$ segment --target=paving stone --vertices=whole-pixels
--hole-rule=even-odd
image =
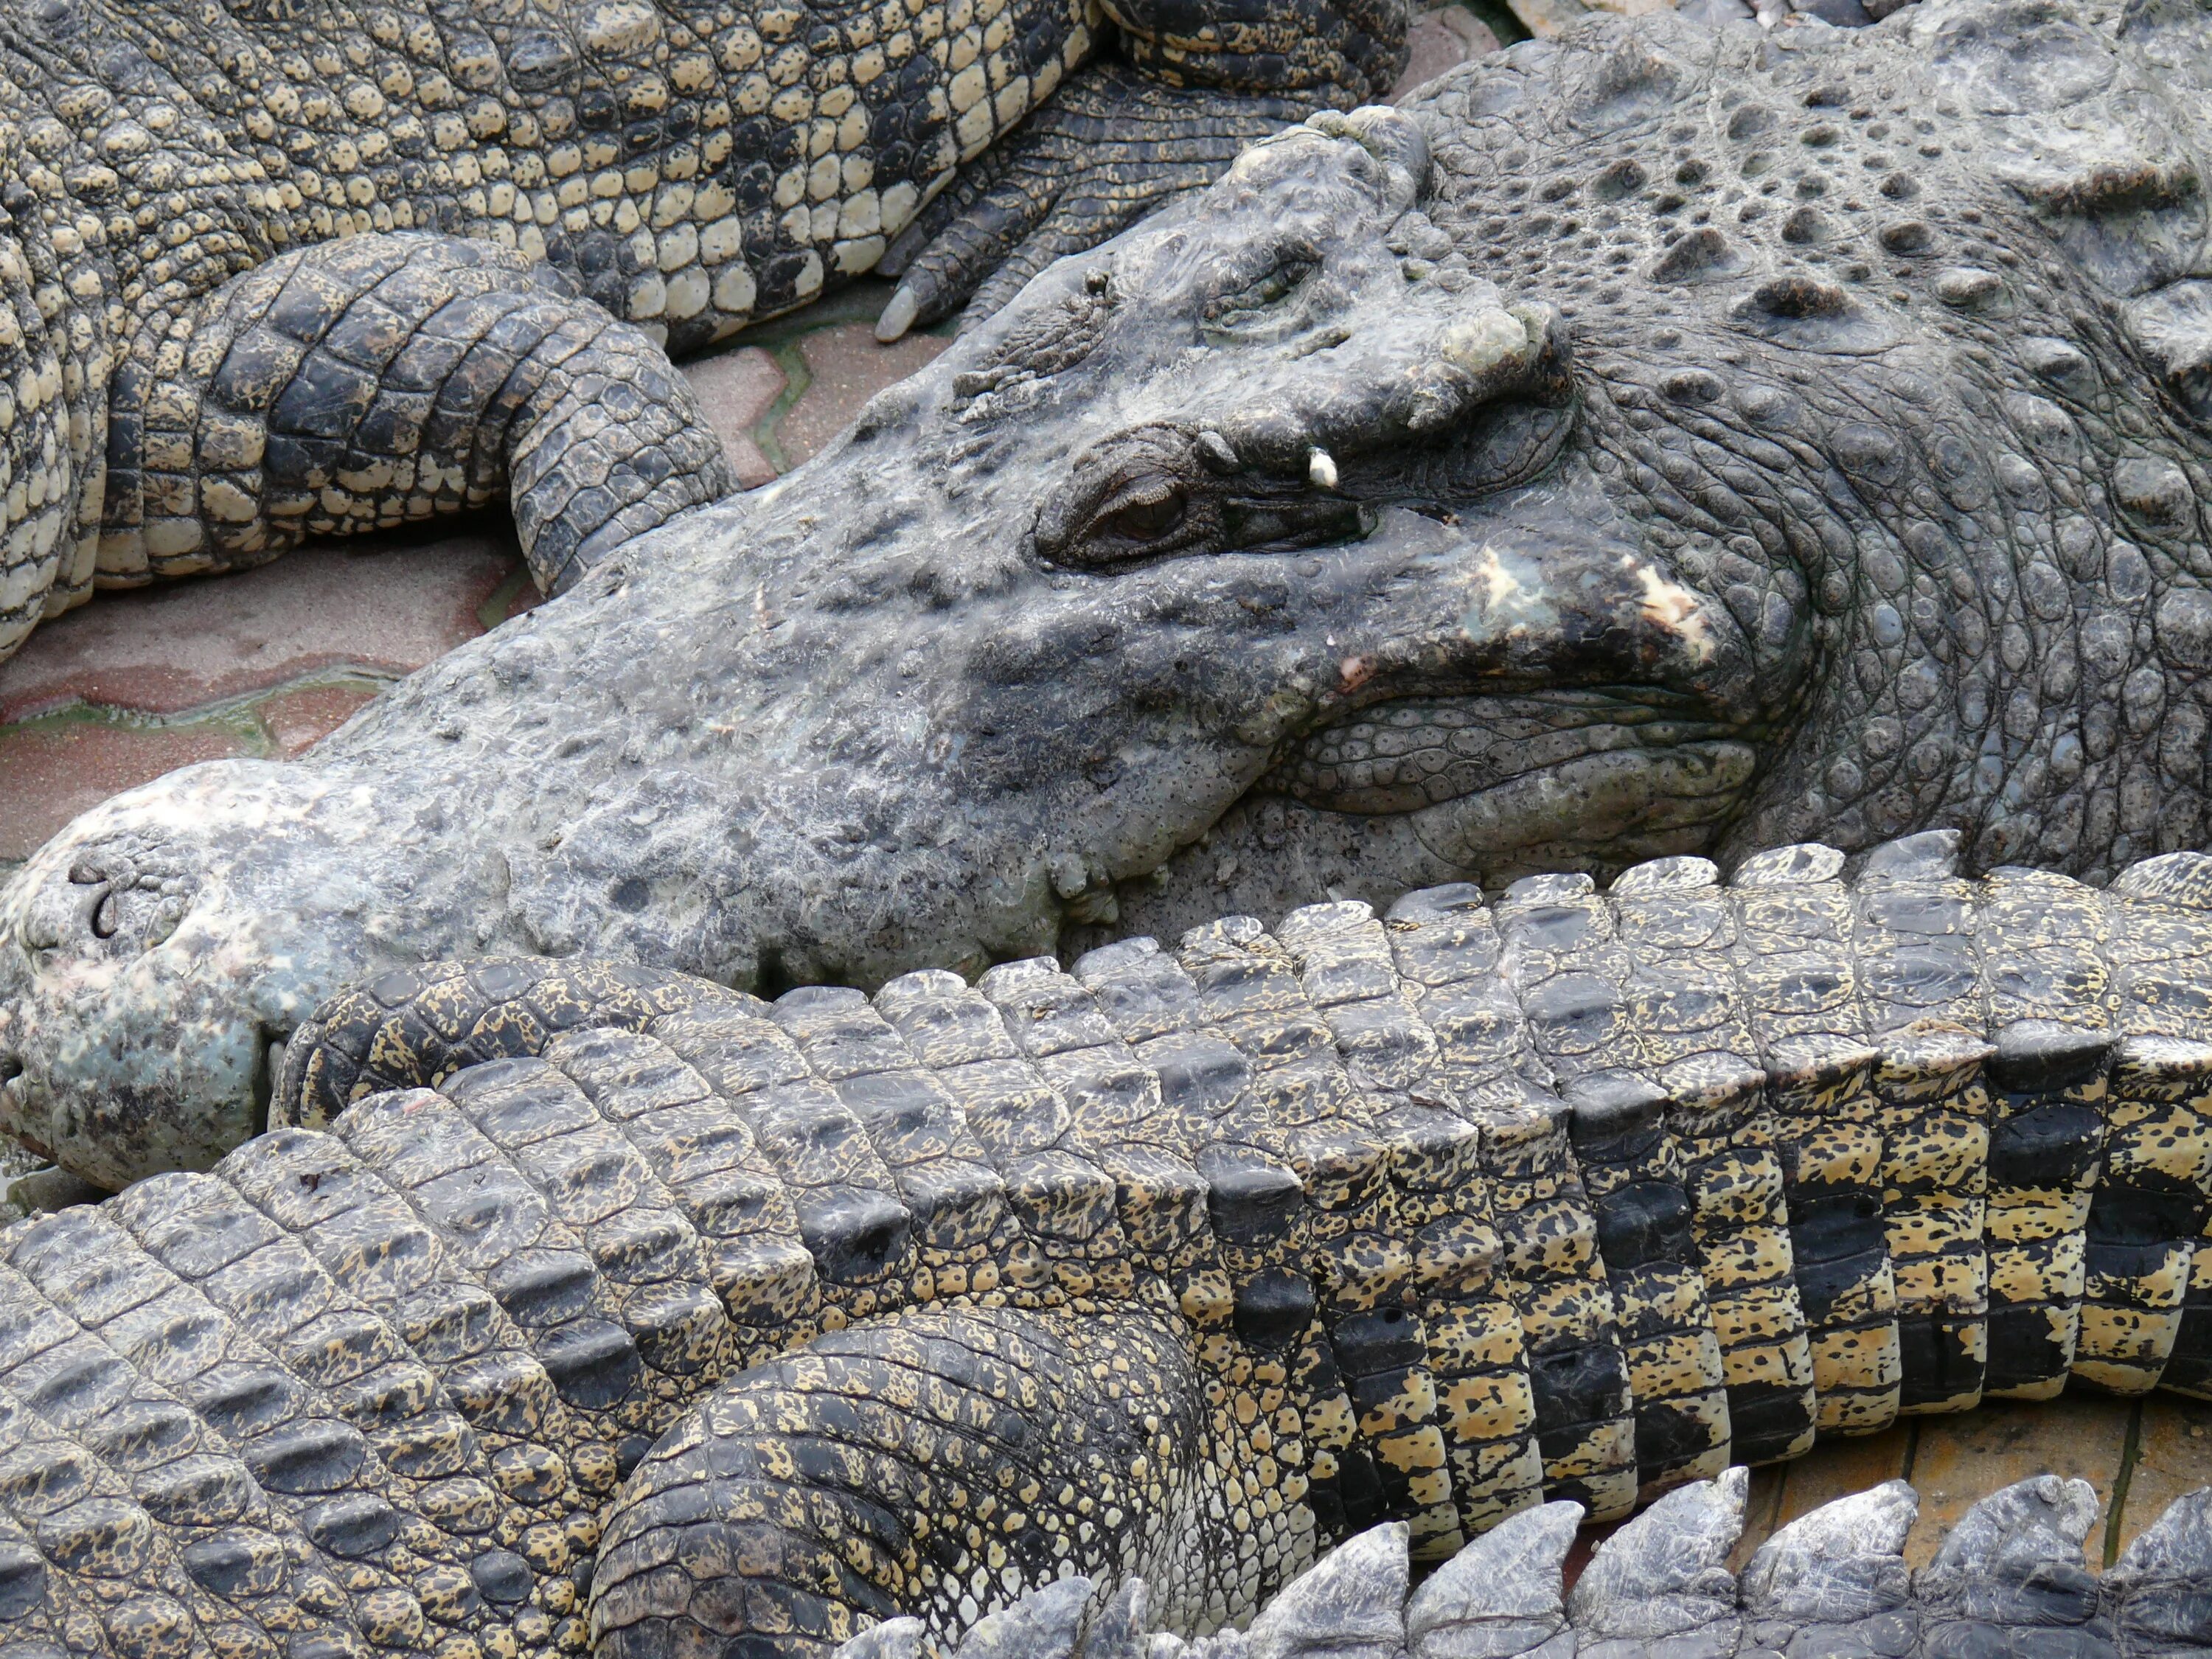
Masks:
[[[116,793],[191,763],[263,751],[264,740],[249,720],[237,717],[179,725],[130,725],[76,713],[0,729],[0,861],[24,860],[70,819]]]
[[[2212,1484],[2212,1405],[2170,1394],[2158,1392],[2143,1399],[2137,1432],[2137,1454],[2130,1474],[2116,1543],[2121,1548],[2154,1522],[2175,1498]]]
[[[1501,43],[1491,27],[1460,6],[1453,5],[1419,14],[1409,29],[1407,68],[1392,94],[1392,102],[1400,102],[1423,86],[1469,58],[1499,51]]]
[[[1869,1436],[1831,1438],[1819,1443],[1808,1455],[1783,1467],[1783,1490],[1771,1512],[1771,1526],[1776,1528],[1835,1498],[1905,1474],[1911,1458],[1914,1430],[1904,1425]]]
[[[1627,1522],[1623,1520],[1583,1527],[1577,1534],[1561,1565],[1563,1594],[1572,1590],[1598,1547]]]
[[[2046,1401],[1991,1401],[1969,1413],[1921,1419],[1908,1477],[1922,1497],[1919,1517],[1905,1544],[1905,1559],[1916,1570],[1929,1562],[1942,1539],[1975,1502],[2005,1486],[2044,1473],[2087,1480],[2096,1489],[2101,1511],[2087,1542],[2092,1565],[2101,1566],[2104,1533],[2124,1463],[2136,1401],[2070,1392]]]
[[[1530,33],[1539,38],[1551,38],[1559,34],[1586,19],[1589,10],[1577,0],[1506,0],[1514,15]]]
[[[306,684],[281,690],[253,704],[251,710],[268,735],[273,750],[287,757],[296,757],[339,726],[385,689],[386,683],[355,678],[341,682]]]
[[[1744,1528],[1729,1561],[1729,1570],[1740,1573],[1760,1544],[1784,1523],[1781,1512],[1790,1466],[1774,1463],[1753,1469],[1746,1499]]]
[[[427,544],[379,540],[362,552],[330,544],[295,551],[254,571],[95,595],[88,604],[40,627],[15,657],[0,666],[0,722],[13,721],[80,702],[167,715],[333,670],[363,668],[383,678],[404,674],[485,630],[484,607],[519,569],[513,542],[505,531],[471,530]]]
[[[873,394],[923,367],[952,343],[949,335],[911,334],[888,346],[874,339],[871,322],[848,321],[804,336],[798,347],[811,380],[776,425],[774,434],[789,465],[794,467],[815,453],[848,424]]]
[[[687,362],[681,367],[744,489],[755,488],[777,477],[776,471],[755,440],[755,429],[788,385],[784,372],[768,352],[755,346],[744,346]]]
[[[101,1200],[108,1193],[52,1165],[42,1165],[8,1182],[4,1189],[7,1201],[14,1206],[21,1215],[35,1212],[48,1212]]]

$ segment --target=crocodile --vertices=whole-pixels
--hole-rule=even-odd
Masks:
[[[1405,0],[1097,4],[1091,0],[894,0],[818,6],[773,0],[9,0],[0,26],[0,656],[94,590],[263,563],[305,539],[390,528],[511,498],[526,563],[547,592],[562,590],[604,551],[737,485],[714,434],[669,362],[872,269],[902,275],[879,332],[1002,301],[1028,273],[1218,174],[1246,137],[1387,94],[1406,60]]]
[[[1797,843],[1717,868],[1687,855],[1635,865],[1601,891],[1586,873],[1324,903],[1055,957],[759,998],[668,969],[580,958],[495,958],[391,971],[323,1004],[289,1048],[267,1131],[203,1173],[177,1172],[0,1231],[0,1613],[19,1654],[453,1654],[819,1659],[848,1641],[975,1641],[994,1614],[1028,1629],[1095,1587],[1184,1637],[1254,1623],[1250,1656],[1310,1650],[1273,1635],[1323,1598],[1291,1584],[1331,1545],[1443,1564],[1500,1522],[1534,1595],[1559,1530],[1656,1499],[1644,1534],[1687,1581],[1651,1618],[1729,1598],[1712,1571],[1748,1465],[1915,1416],[2089,1388],[2211,1396],[2212,855],[2159,854],[2098,887],[2025,866],[1964,878],[1955,831],[1885,843],[1846,881],[1840,850]],[[1911,1588],[1931,1642],[1855,1650],[1889,1655],[2013,1651],[1932,1628],[2047,1607],[2108,1623],[2129,1597],[2083,1579],[2080,1503],[2056,1490],[2041,1525],[1960,1527],[1955,1552],[1994,1529],[2021,1594],[1943,1592],[1942,1557]],[[1636,1595],[1582,1629],[1586,1656],[1709,1650],[1664,1646]],[[2197,1624],[2212,1571],[2203,1503],[2141,1549],[2195,1576]],[[1634,1580],[1625,1541],[1576,1590],[1584,1607]]]
[[[2202,143],[2212,23],[2192,5],[1942,0],[1859,30],[1616,21],[1465,66],[1402,109],[1322,114],[1249,148],[1218,183],[1035,280],[797,473],[625,545],[556,599],[421,671],[297,763],[232,760],[181,769],[76,819],[0,893],[0,1125],[100,1187],[212,1160],[262,1124],[287,1041],[321,999],[384,970],[463,955],[600,953],[764,990],[1020,958],[1336,896],[1381,901],[1412,887],[1830,839],[1850,852],[1917,829],[1960,828],[1974,868],[2026,860],[2089,877],[2212,840],[2203,771],[2212,630],[2199,503],[2212,494],[2193,398],[2208,388]]]

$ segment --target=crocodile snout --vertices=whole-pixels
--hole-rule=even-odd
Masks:
[[[0,1129],[96,1184],[116,1188],[158,1170],[206,1167],[265,1120],[271,1048],[338,976],[330,958],[345,940],[343,860],[310,832],[315,797],[290,775],[258,763],[222,763],[184,770],[104,803],[60,833],[0,888]],[[299,903],[270,903],[267,890],[309,865],[324,872]],[[271,833],[289,826],[296,841]]]

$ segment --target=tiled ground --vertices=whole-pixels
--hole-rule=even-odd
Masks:
[[[78,811],[110,793],[191,761],[229,755],[294,755],[336,726],[386,684],[534,602],[502,515],[419,539],[311,549],[248,574],[96,598],[88,606],[45,626],[0,673],[0,872]],[[1827,1446],[1796,1466],[1757,1475],[1746,1551],[1775,1525],[1829,1498],[1902,1474],[1922,1488],[1925,1507],[1911,1551],[1923,1560],[1972,1498],[2028,1473],[2049,1469],[2091,1479],[2106,1502],[2110,1523],[2091,1551],[2107,1559],[2177,1494],[2212,1480],[2212,1410],[2163,1398],[2140,1404],[2087,1401],[1990,1410],[1960,1420],[1929,1419],[1869,1439]],[[744,482],[756,486],[809,457],[877,390],[924,363],[947,343],[944,335],[921,335],[884,349],[868,332],[888,286],[866,283],[754,333],[737,349],[686,368]],[[1577,9],[1571,0],[1476,0],[1472,9],[1431,12],[1417,27],[1411,86],[1496,43],[1481,15],[1507,33],[1550,33]],[[1644,10],[1664,0],[1604,0],[1613,10]]]
[[[1916,1419],[1880,1435],[1826,1444],[1796,1463],[1754,1472],[1741,1559],[1775,1528],[1831,1499],[1893,1478],[1909,1479],[1921,1496],[1920,1516],[1905,1552],[1912,1566],[1924,1565],[1949,1529],[1975,1501],[2011,1481],[2048,1472],[2087,1480],[2098,1491],[2102,1518],[2087,1542],[2089,1565],[2101,1568],[2155,1520],[2173,1498],[2212,1481],[2212,1406],[2163,1395],[2136,1401],[2079,1396],[2046,1402],[2002,1402],[1960,1416]]]

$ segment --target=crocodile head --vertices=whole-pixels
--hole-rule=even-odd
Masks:
[[[967,495],[1031,483],[1020,607],[959,669],[994,787],[1050,781],[1054,832],[1070,844],[1052,870],[1074,945],[1125,931],[1173,934],[1226,909],[1271,913],[1325,893],[1382,896],[1428,883],[1627,863],[1709,847],[1744,806],[1801,699],[1810,635],[1795,572],[1767,573],[1747,621],[1618,488],[1616,457],[1589,429],[1586,371],[1562,297],[1477,276],[1431,216],[1429,140],[1410,118],[1368,111],[1316,120],[1251,150],[1206,198],[1104,258],[1063,263],[967,354],[933,419]]]
[[[1353,828],[1374,887],[1576,860],[1621,862],[1704,842],[1753,778],[1790,640],[1754,639],[1650,550],[1579,447],[1573,348],[1559,312],[1475,279],[1425,272],[1427,144],[1406,117],[1380,110],[1322,118],[1255,148],[1212,191],[1047,275],[925,374],[887,393],[814,465],[638,548],[562,599],[417,675],[301,763],[211,763],[119,796],[57,836],[0,895],[0,1119],[97,1180],[210,1160],[260,1121],[279,1044],[321,994],[398,963],[489,950],[595,951],[672,963],[742,983],[879,977],[926,962],[973,964],[1052,948],[1065,929],[1110,927],[1125,898],[1168,900],[1196,844],[1262,798]],[[1274,872],[1283,897],[1314,891],[1310,870]]]

